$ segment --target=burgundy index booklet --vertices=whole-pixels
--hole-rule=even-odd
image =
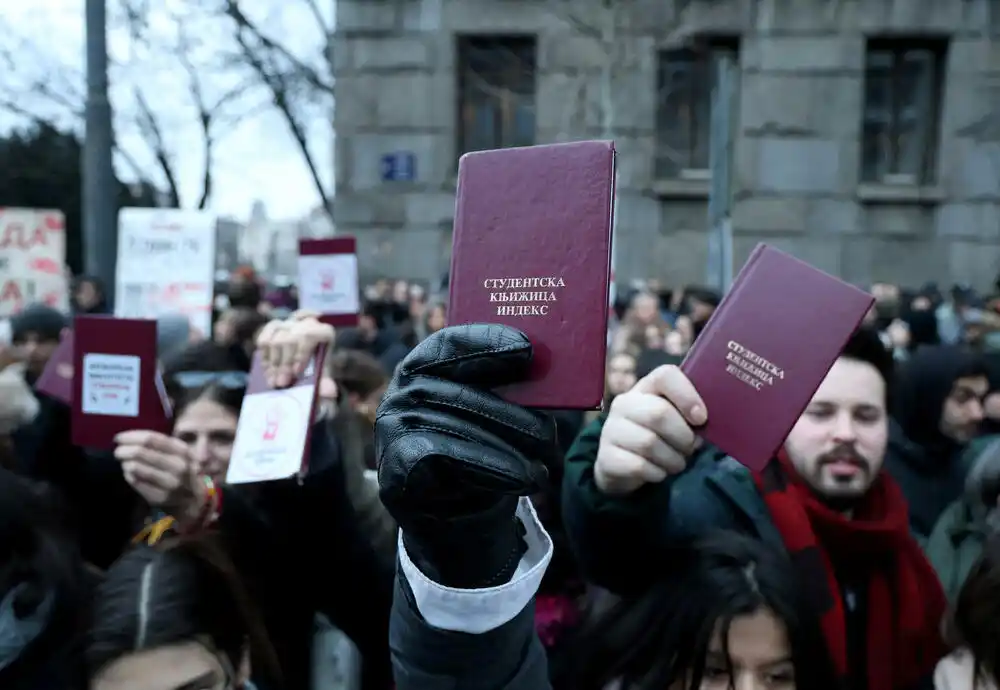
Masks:
[[[72,441],[74,445],[96,449],[111,449],[117,434],[126,430],[141,429],[170,433],[170,420],[157,385],[157,322],[152,320],[120,319],[104,316],[76,316],[73,330],[73,378]]]
[[[700,394],[708,410],[708,423],[697,431],[700,436],[752,470],[761,470],[778,450],[875,299],[871,295],[768,245],[759,244],[753,251],[681,366]]]
[[[72,405],[74,376],[73,359],[74,351],[72,330],[64,333],[58,346],[49,359],[42,373],[35,384],[35,390],[45,394],[67,405]]]
[[[534,357],[529,381],[496,391],[505,399],[529,407],[567,409],[595,409],[603,398],[615,167],[615,145],[609,141],[588,141],[468,153],[460,159],[449,292],[448,320],[450,324],[495,323],[518,327],[532,342]]]

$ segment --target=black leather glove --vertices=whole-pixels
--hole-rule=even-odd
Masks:
[[[528,375],[532,353],[531,343],[520,331],[506,326],[477,324],[445,328],[421,342],[400,364],[378,410],[375,433],[381,500],[400,526],[409,558],[431,579],[446,586],[468,589],[494,586],[509,580],[524,552],[523,528],[514,515],[519,497],[537,493],[547,481],[547,464],[559,456],[554,423],[545,415],[504,401],[489,389],[521,381]]]

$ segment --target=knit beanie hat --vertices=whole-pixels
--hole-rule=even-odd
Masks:
[[[32,304],[11,318],[11,336],[14,343],[23,341],[29,333],[33,333],[43,340],[59,342],[63,329],[69,325],[67,317],[56,309],[42,304]]]

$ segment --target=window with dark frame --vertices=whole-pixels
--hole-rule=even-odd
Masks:
[[[715,82],[717,60],[723,56],[727,56],[738,62],[739,42],[736,38],[706,40],[692,47],[659,51],[656,84],[657,94],[656,104],[654,177],[661,179],[683,177],[693,172],[704,174],[709,168],[712,90]]]
[[[535,141],[535,109],[537,41],[534,36],[477,36],[458,36],[457,57],[458,99],[458,155],[472,151],[534,145]]]
[[[866,48],[862,126],[861,176],[862,182],[904,185],[919,185],[932,183],[935,177],[943,80],[947,42],[939,39],[870,39]]]

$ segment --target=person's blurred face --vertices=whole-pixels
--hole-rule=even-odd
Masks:
[[[652,324],[646,326],[645,331],[645,344],[647,349],[656,350],[660,350],[664,348],[664,335],[660,327]]]
[[[227,311],[220,316],[214,325],[213,330],[213,338],[215,342],[224,345],[232,344],[235,340],[235,329],[236,321],[234,311]]]
[[[692,320],[697,323],[702,323],[708,320],[714,311],[714,307],[709,304],[700,301],[696,299],[689,299],[690,313]]]
[[[691,318],[687,316],[680,316],[676,319],[675,328],[681,335],[688,346],[694,341],[694,330]]]
[[[834,364],[786,439],[785,450],[798,473],[818,495],[837,506],[849,507],[849,503],[864,495],[875,479],[882,466],[888,438],[888,418],[885,403],[885,381],[877,369],[869,363],[842,357]]]
[[[940,426],[940,432],[957,443],[965,444],[977,436],[980,425],[984,417],[983,401],[989,390],[989,383],[985,376],[962,377],[955,381],[949,394],[942,407]]]
[[[679,356],[684,355],[688,347],[683,335],[679,330],[675,329],[666,334],[664,348],[667,353],[672,355]]]
[[[797,690],[790,643],[785,626],[770,610],[760,609],[756,613],[734,617],[725,636],[722,626],[718,626],[709,646],[705,661],[705,670],[698,690]],[[671,690],[687,690],[691,681],[686,679],[677,683]]]
[[[612,357],[608,363],[607,372],[607,387],[610,394],[616,396],[624,393],[631,389],[636,382],[636,361],[631,355],[625,354],[619,354]]]
[[[90,680],[90,690],[229,690],[240,687],[247,681],[249,662],[244,663],[238,672],[231,669],[231,665],[220,655],[211,651],[208,645],[199,641],[189,641],[133,652],[120,657],[97,672]]]
[[[95,285],[89,281],[81,281],[77,287],[75,294],[75,301],[78,306],[83,309],[90,309],[96,306],[100,299],[100,294]]]
[[[28,373],[33,376],[40,376],[48,361],[59,345],[59,340],[46,338],[36,332],[28,332],[21,338],[13,343],[17,349],[18,357],[25,362],[25,366]]]
[[[655,320],[659,312],[659,306],[657,298],[652,295],[643,293],[636,296],[632,306],[635,316],[640,323],[649,324]]]
[[[399,304],[406,304],[409,300],[409,284],[405,281],[397,281],[393,287],[393,301]]]
[[[386,386],[382,386],[367,396],[362,398],[352,393],[349,399],[352,408],[360,415],[367,419],[374,425],[377,409],[379,404],[386,391]]]
[[[911,302],[911,309],[915,311],[926,311],[931,309],[932,305],[930,298],[923,296],[916,296]]]
[[[428,317],[427,322],[428,329],[430,333],[434,333],[442,329],[446,326],[446,313],[443,305],[436,305],[431,311]]]
[[[219,481],[224,479],[230,459],[237,426],[237,416],[214,400],[200,399],[185,407],[176,418],[172,435],[187,444],[197,465],[197,471]]]

